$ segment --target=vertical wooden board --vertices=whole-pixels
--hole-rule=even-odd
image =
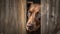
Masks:
[[[47,34],[48,32],[48,20],[47,22],[48,19],[46,18],[50,16],[47,15],[47,0],[41,0],[41,34]]]
[[[18,27],[17,16],[18,12],[17,14],[18,10],[18,8],[17,3],[18,5],[18,0],[1,0],[1,7],[0,5],[1,9],[1,21],[0,19],[1,23],[0,21],[1,25],[2,33],[0,34],[18,34],[18,29],[19,31]]]
[[[56,34],[57,30],[60,28],[58,24],[60,24],[59,21],[60,17],[59,19],[59,8],[60,10],[59,5],[60,7],[59,3],[60,1],[58,0],[41,0],[41,5],[42,3],[41,8],[41,34]],[[47,2],[47,3],[46,4],[46,2]],[[46,7],[46,8],[45,9],[45,7]],[[47,10],[47,8],[48,8],[48,9]]]
[[[20,34],[26,34],[26,28],[25,30],[26,22],[26,0],[19,0],[19,14],[18,12],[19,16],[18,14],[19,18],[20,22],[19,20],[20,23],[19,26],[20,30]]]

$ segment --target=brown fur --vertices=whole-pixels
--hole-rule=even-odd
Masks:
[[[40,10],[40,4],[31,4],[30,9],[29,7],[29,12],[30,10],[31,14],[28,18],[26,29],[29,31],[35,31],[40,28],[40,22],[37,18],[36,20],[36,15]],[[34,27],[33,30],[29,30],[27,26],[30,24],[33,24]]]

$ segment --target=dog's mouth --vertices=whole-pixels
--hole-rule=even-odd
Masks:
[[[33,27],[28,27],[29,30],[33,30]]]
[[[33,26],[27,26],[28,29],[31,30],[33,29]]]
[[[39,26],[33,27],[27,27],[26,25],[26,30],[30,32],[32,32],[38,30],[40,28],[40,24]]]
[[[32,32],[34,30],[33,27],[26,27],[26,30],[30,32]]]

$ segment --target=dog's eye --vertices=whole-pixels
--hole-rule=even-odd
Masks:
[[[28,11],[28,17],[31,16],[32,12]]]
[[[39,20],[40,20],[41,16],[42,15],[38,12],[36,15],[36,19]]]

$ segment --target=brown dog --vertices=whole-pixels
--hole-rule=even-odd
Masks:
[[[28,19],[27,23],[26,28],[28,31],[35,31],[39,28],[40,28],[41,14],[40,11],[41,7],[40,4],[31,4],[31,5],[28,11],[29,11],[28,14]]]

